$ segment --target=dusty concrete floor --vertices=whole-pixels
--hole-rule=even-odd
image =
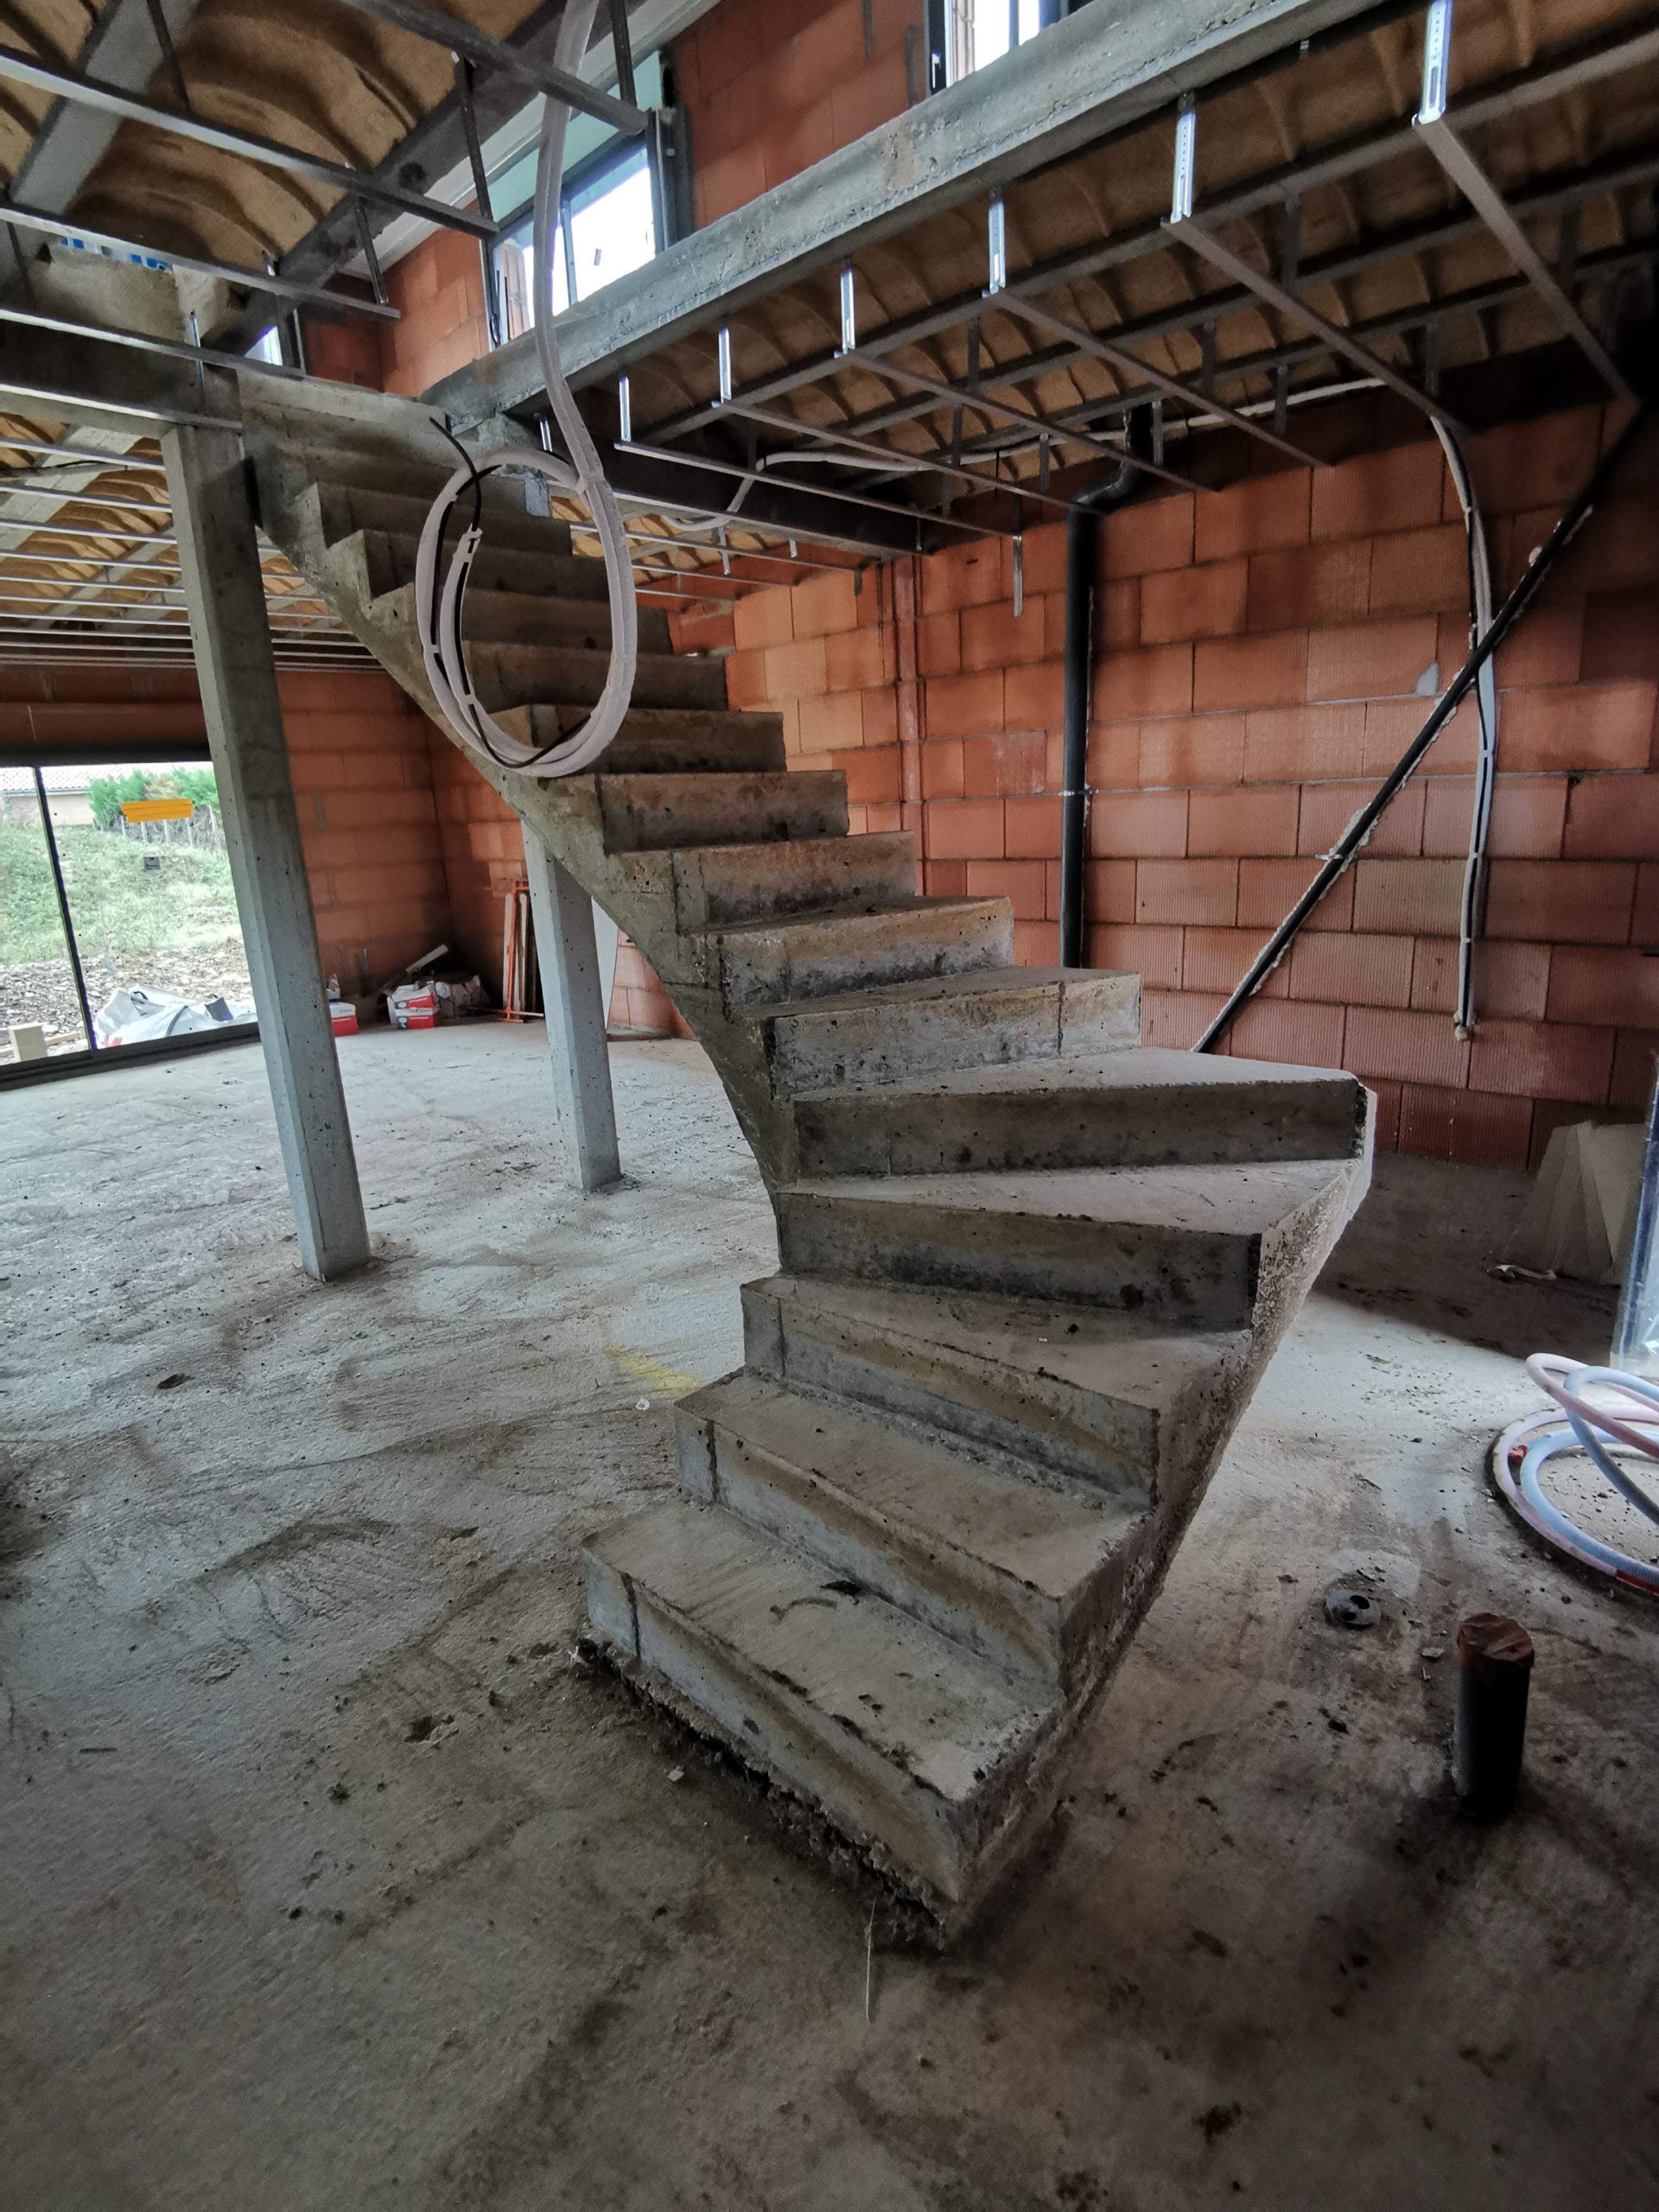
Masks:
[[[10,1459],[0,1503],[0,2196],[23,2212],[739,2207],[742,2212],[1163,2212],[1224,2202],[1406,2212],[1659,2202],[1657,1618],[1545,1564],[1499,1516],[1478,1471],[1485,1440],[1529,1395],[1514,1354],[1605,1348],[1611,1300],[1602,1294],[1498,1285],[1485,1271],[1521,1190],[1515,1178],[1393,1160],[1270,1374],[1084,1750],[1063,1830],[993,1928],[950,1960],[875,1951],[867,2021],[865,1905],[786,1846],[751,1797],[567,1659],[580,1623],[576,1549],[585,1531],[669,1480],[667,1395],[737,1358],[737,1281],[771,1264],[770,1217],[716,1084],[691,1046],[616,1048],[629,1192],[582,1204],[556,1182],[538,1036],[493,1030],[353,1039],[342,1052],[382,1264],[326,1292],[297,1275],[256,1049],[44,1087],[0,1099],[3,1421]],[[1516,1610],[1539,1643],[1525,1815],[1484,1834],[1448,1812],[1441,1760],[1455,1620],[1478,1605]],[[1362,1564],[1389,1592],[1385,1625],[1360,1636],[1325,1625],[1322,1593]]]

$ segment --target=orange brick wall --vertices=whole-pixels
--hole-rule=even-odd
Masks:
[[[451,903],[438,824],[427,738],[430,725],[388,676],[372,672],[291,672],[280,678],[293,780],[325,974],[334,971],[347,992],[361,990],[365,948],[369,980],[376,983],[448,935]]]
[[[476,967],[493,995],[500,991],[504,899],[511,883],[524,873],[520,819],[454,744],[434,727],[426,724],[430,769],[450,903],[449,941],[468,964]],[[659,1036],[691,1034],[644,957],[624,938],[620,947],[608,1018],[613,1025]]]
[[[387,391],[415,396],[486,354],[489,347],[481,256],[478,240],[460,232],[440,229],[397,263],[385,276],[388,296],[403,314],[399,322],[378,325],[382,385]]]
[[[1428,711],[1418,684],[1449,678],[1467,650],[1464,531],[1439,448],[1428,442],[1324,469],[1260,478],[1216,496],[1158,498],[1104,524],[1100,652],[1090,741],[1090,960],[1143,975],[1147,1041],[1189,1046]],[[1651,524],[1659,438],[1649,439],[1499,661],[1499,765],[1485,936],[1478,955],[1479,1027],[1471,1043],[1452,1034],[1458,903],[1471,805],[1475,722],[1465,707],[1232,1034],[1241,1054],[1351,1068],[1379,1092],[1382,1142],[1445,1156],[1524,1162],[1560,1120],[1644,1105],[1659,1035],[1659,781],[1655,721],[1659,659],[1659,534]],[[846,771],[855,828],[915,827],[929,893],[1005,892],[1014,902],[1019,958],[1045,963],[1057,956],[1064,528],[1048,524],[1026,536],[1024,613],[1013,614],[1011,550],[995,538],[863,577],[832,576],[740,601],[728,669],[733,704],[782,710],[792,766]],[[1618,411],[1590,409],[1493,433],[1475,442],[1474,461],[1506,589],[1618,423]]]
[[[921,29],[921,0],[870,0],[871,42],[866,50],[866,0],[725,0],[676,42],[673,57],[679,99],[688,117],[697,223],[705,226],[896,116],[908,105],[906,50],[906,29]]]

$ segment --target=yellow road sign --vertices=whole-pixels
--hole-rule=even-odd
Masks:
[[[121,807],[124,816],[128,821],[141,822],[190,817],[194,812],[194,802],[183,797],[166,797],[158,798],[125,801]]]

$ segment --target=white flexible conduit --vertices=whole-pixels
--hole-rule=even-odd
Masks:
[[[1472,1035],[1474,1026],[1473,946],[1480,928],[1484,895],[1485,864],[1495,772],[1497,696],[1494,664],[1489,658],[1481,669],[1475,686],[1479,741],[1467,861],[1461,893],[1456,1033],[1461,1040]],[[1490,628],[1493,612],[1492,571],[1489,543],[1465,459],[1455,434],[1438,416],[1433,421],[1460,503],[1467,531],[1472,643]]]
[[[426,675],[443,718],[461,741],[505,767],[537,778],[563,777],[589,766],[613,741],[629,708],[636,667],[638,623],[632,566],[623,520],[585,423],[563,376],[555,328],[553,270],[569,108],[550,97],[545,101],[539,143],[532,232],[535,340],[551,413],[569,458],[511,446],[461,462],[434,503],[423,531],[417,554],[416,595]],[[539,749],[509,734],[482,708],[467,671],[461,633],[464,593],[482,536],[481,480],[489,474],[510,467],[541,474],[563,497],[576,496],[587,505],[600,539],[607,574],[612,656],[602,694],[581,727],[569,736]],[[567,0],[553,56],[556,67],[576,74],[587,47],[598,0]],[[439,564],[444,529],[452,509],[467,496],[473,513],[440,577]]]
[[[1613,1456],[1614,1446],[1652,1461],[1659,1459],[1659,1385],[1614,1369],[1589,1366],[1554,1354],[1538,1354],[1527,1360],[1528,1374],[1553,1404],[1505,1429],[1492,1448],[1491,1473],[1495,1488],[1511,1510],[1548,1543],[1580,1563],[1633,1586],[1659,1594],[1659,1569],[1585,1531],[1548,1497],[1542,1486],[1543,1469],[1555,1454],[1573,1450],[1584,1452],[1618,1495],[1647,1519],[1659,1522],[1659,1500],[1656,1500]]]

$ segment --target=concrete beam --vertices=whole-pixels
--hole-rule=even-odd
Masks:
[[[836,264],[878,240],[1145,120],[1179,100],[1373,10],[1362,0],[1129,0],[1128,6],[1089,6],[973,76],[935,96],[690,237],[560,317],[561,352],[573,383],[592,382],[694,330],[709,327],[765,294]],[[530,334],[437,384],[427,397],[458,425],[532,404],[543,387]]]
[[[247,952],[283,1166],[294,1207],[302,1264],[319,1281],[332,1281],[363,1265],[370,1256],[369,1239],[324,986],[267,620],[246,462],[239,429],[175,426],[162,441],[175,522],[201,700]],[[223,375],[209,380],[221,415],[235,410],[234,384]]]
[[[584,1192],[602,1190],[620,1181],[621,1173],[607,1043],[607,1013],[601,993],[593,902],[571,875],[551,856],[530,821],[524,821],[524,843],[555,1091],[556,1116],[565,1148],[565,1180]]]

